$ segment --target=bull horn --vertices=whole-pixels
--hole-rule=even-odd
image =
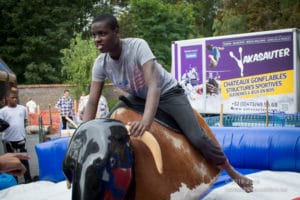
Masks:
[[[143,142],[148,148],[152,154],[153,157],[155,162],[156,167],[159,173],[162,174],[163,172],[163,167],[162,156],[161,149],[157,140],[156,139],[150,132],[146,131],[145,131],[143,135],[140,137],[134,138]],[[127,128],[129,134],[130,126],[126,125],[126,130]]]

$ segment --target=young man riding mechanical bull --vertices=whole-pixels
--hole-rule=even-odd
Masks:
[[[119,26],[115,17],[110,14],[102,14],[95,17],[92,23],[92,32],[94,39],[95,46],[101,53],[94,62],[90,95],[83,118],[84,122],[95,118],[98,102],[104,86],[105,78],[109,78],[115,85],[129,94],[127,98],[132,104],[144,101],[145,105],[141,120],[129,122],[130,128],[130,136],[135,137],[143,136],[144,132],[149,130],[154,120],[155,115],[158,109],[159,109],[171,116],[175,121],[192,146],[198,150],[206,159],[218,167],[225,170],[229,175],[245,192],[253,192],[253,181],[237,172],[229,162],[221,148],[212,139],[206,135],[204,128],[200,126],[192,108],[182,88],[172,76],[157,61],[146,41],[138,38],[131,38],[121,39],[119,36]]]

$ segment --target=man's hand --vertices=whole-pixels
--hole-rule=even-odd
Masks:
[[[20,176],[24,174],[26,170],[25,166],[21,163],[21,160],[26,160],[30,159],[30,156],[26,154],[16,153],[7,153],[5,154],[0,156],[0,172],[3,173],[7,173],[11,174],[15,176]]]
[[[129,122],[128,125],[130,125],[130,136],[137,137],[139,137],[143,135],[145,131],[148,131],[149,130],[151,125],[148,124],[142,121],[132,121],[134,122]]]

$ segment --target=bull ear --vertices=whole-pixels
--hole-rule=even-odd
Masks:
[[[160,174],[164,173],[163,172],[163,165],[161,149],[157,140],[156,139],[150,132],[146,131],[145,132],[141,137],[135,137],[135,139],[142,141],[148,148],[150,151],[154,159],[156,166],[157,169]],[[130,126],[127,125],[125,126],[128,131],[129,134],[130,132]]]
[[[78,128],[80,129],[76,129],[76,130],[69,142],[66,154],[65,155],[62,165],[62,169],[66,178],[67,182],[67,186],[69,190],[70,186],[69,184],[73,183],[74,175],[75,166],[77,166],[77,164],[79,157],[79,148],[80,150],[83,144],[86,140],[85,130],[84,128],[82,129]]]

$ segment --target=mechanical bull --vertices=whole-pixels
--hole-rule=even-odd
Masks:
[[[77,129],[72,138],[63,164],[63,169],[67,178],[72,184],[72,200],[91,200],[95,199],[114,200],[124,199],[137,200],[164,200],[175,199],[182,200],[193,199],[197,200],[207,191],[214,182],[220,173],[219,169],[205,160],[198,151],[193,148],[185,138],[183,134],[180,134],[156,121],[152,125],[150,131],[145,133],[141,138],[130,138],[124,124],[126,124],[131,121],[139,120],[142,116],[136,112],[128,108],[117,108],[110,117],[113,119],[97,119],[83,124]],[[195,113],[199,122],[204,128],[209,136],[215,141],[216,140],[203,118],[197,113]]]

